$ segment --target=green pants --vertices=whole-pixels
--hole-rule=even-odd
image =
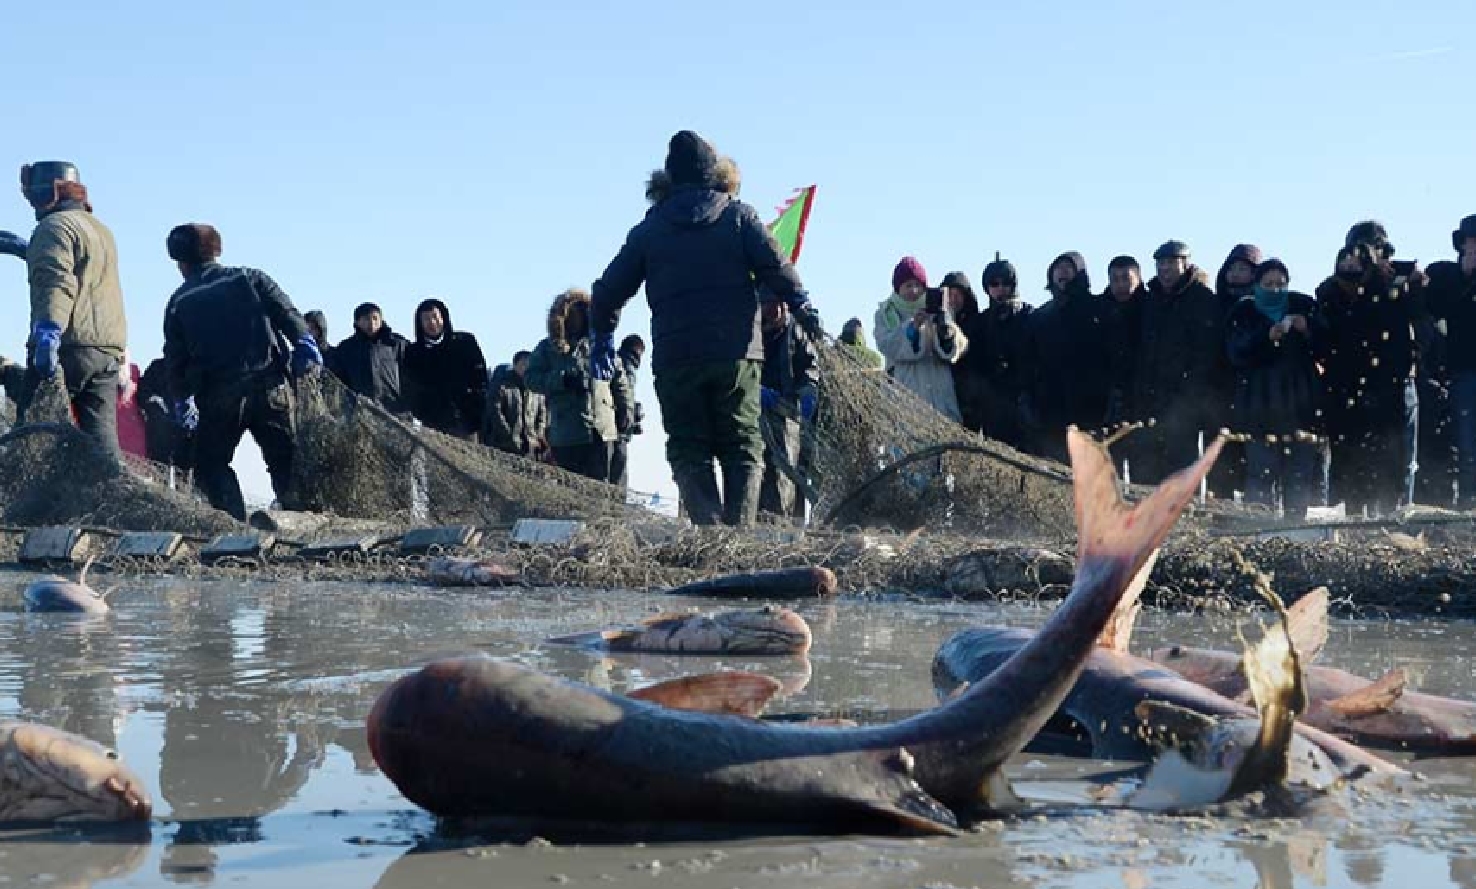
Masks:
[[[661,407],[667,439],[666,455],[675,475],[710,468],[715,458],[723,467],[762,466],[764,446],[759,424],[760,413],[761,363],[753,359],[735,362],[716,362],[682,366],[656,374],[654,383]]]

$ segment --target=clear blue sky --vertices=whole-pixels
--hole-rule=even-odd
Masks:
[[[1018,264],[1026,297],[1038,302],[1048,260],[1067,249],[1084,252],[1099,285],[1111,256],[1130,252],[1145,262],[1160,241],[1183,238],[1211,274],[1234,243],[1249,240],[1290,263],[1294,286],[1309,290],[1327,272],[1348,225],[1370,215],[1385,221],[1402,256],[1427,262],[1450,255],[1449,230],[1476,206],[1471,163],[1476,127],[1470,91],[1476,8],[1469,0],[1309,3],[1116,2],[847,4],[529,3],[423,0],[413,3],[259,0],[200,5],[76,0],[68,4],[8,3],[0,33],[0,69],[6,81],[0,176],[36,158],[77,161],[99,213],[119,238],[133,352],[143,363],[159,353],[163,302],[178,282],[162,243],[172,224],[208,220],[224,232],[225,261],[267,269],[304,309],[325,309],[334,341],[349,333],[352,307],[367,298],[384,306],[392,326],[408,334],[414,303],[431,294],[448,301],[457,327],[475,332],[493,363],[542,338],[546,306],[561,288],[592,283],[644,210],[642,186],[675,129],[696,128],[742,166],[745,198],[767,217],[795,186],[821,186],[799,270],[833,332],[851,315],[870,321],[898,257],[916,253],[935,279],[952,268],[977,276],[998,249]],[[27,314],[22,266],[0,263],[0,354],[20,354]],[[635,453],[633,485],[673,493],[655,422]],[[29,231],[29,210],[17,192],[0,192],[0,228]],[[254,446],[242,446],[248,491],[267,491]],[[648,330],[643,302],[626,314],[621,332]],[[642,400],[657,415],[648,377]]]

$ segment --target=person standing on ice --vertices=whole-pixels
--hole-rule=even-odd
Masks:
[[[875,343],[885,360],[888,371],[896,381],[949,419],[960,423],[962,419],[951,368],[967,349],[967,340],[953,319],[941,289],[929,294],[926,270],[915,257],[906,256],[895,266],[892,277],[892,294],[878,307],[874,321]]]
[[[611,381],[617,373],[616,334],[622,309],[644,284],[651,312],[652,372],[667,434],[666,455],[688,516],[697,524],[750,525],[756,517],[763,474],[763,440],[759,425],[763,351],[757,286],[765,286],[787,305],[796,322],[812,339],[822,336],[821,322],[794,268],[754,209],[737,198],[737,171],[699,134],[683,130],[671,138],[658,189],[655,176],[647,193],[654,203],[592,288],[590,373],[595,380]],[[720,493],[713,462],[722,466],[723,485]]]

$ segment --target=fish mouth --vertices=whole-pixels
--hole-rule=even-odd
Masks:
[[[724,616],[724,630],[730,634],[724,645],[726,651],[737,654],[754,654],[771,653],[802,654],[808,651],[812,643],[812,633],[805,619],[790,609],[767,606],[762,609],[749,612],[735,612]]]

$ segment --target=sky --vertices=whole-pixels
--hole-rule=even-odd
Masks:
[[[565,287],[591,285],[644,212],[643,184],[677,129],[697,129],[743,169],[743,197],[768,219],[796,187],[819,185],[799,271],[832,333],[853,315],[870,324],[899,257],[917,255],[935,281],[956,268],[975,280],[997,250],[1017,264],[1025,298],[1040,302],[1049,260],[1068,249],[1083,252],[1099,287],[1113,255],[1134,254],[1147,266],[1161,241],[1183,239],[1212,276],[1234,243],[1252,242],[1289,263],[1293,288],[1311,290],[1329,271],[1348,226],[1365,217],[1384,221],[1402,259],[1450,259],[1450,230],[1476,207],[1471,161],[1476,129],[1468,85],[1476,48],[1476,5],[1464,0],[1314,3],[1059,0],[1053,3],[654,3],[228,0],[195,8],[150,1],[74,0],[66,5],[9,3],[0,30],[0,73],[9,84],[0,131],[0,169],[46,158],[77,162],[97,211],[117,236],[133,356],[143,365],[161,352],[163,306],[179,279],[163,248],[172,225],[203,220],[221,229],[227,263],[266,269],[304,310],[325,310],[334,342],[351,333],[352,307],[369,299],[407,336],[417,301],[438,295],[495,364],[543,338],[548,304]],[[632,449],[632,487],[674,497],[649,373],[639,390],[650,421]],[[0,257],[0,355],[23,355],[28,313],[23,264]],[[246,442],[236,460],[249,500],[270,493],[256,448]],[[28,233],[34,221],[18,191],[0,192],[0,228]],[[649,334],[649,315],[638,297],[619,330]]]

